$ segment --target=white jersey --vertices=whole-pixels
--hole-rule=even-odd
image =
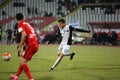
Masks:
[[[68,24],[67,26],[63,28],[64,29],[59,28],[62,38],[61,44],[66,45],[68,42],[69,36],[70,38],[70,32]]]
[[[87,32],[88,34],[89,31],[84,30],[76,28],[75,28],[71,26],[66,25],[64,28],[59,28],[57,31],[57,33],[55,37],[49,41],[49,43],[53,41],[54,39],[55,41],[55,38],[59,37],[57,36],[62,36],[61,46],[62,45],[71,45],[72,43],[72,31],[75,30],[73,31],[83,32]]]

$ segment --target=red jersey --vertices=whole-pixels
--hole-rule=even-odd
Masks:
[[[33,28],[29,23],[25,22],[24,21],[23,19],[19,24],[18,22],[18,32],[20,33],[24,31],[25,31],[26,35],[26,41],[25,42],[27,45],[32,43],[33,42],[37,42],[38,44],[38,42],[35,32]]]

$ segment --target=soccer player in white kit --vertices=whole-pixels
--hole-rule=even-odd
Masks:
[[[58,19],[58,22],[59,26],[58,24],[59,27],[57,31],[57,33],[55,37],[49,41],[46,42],[46,44],[48,44],[54,40],[55,40],[55,38],[59,37],[57,36],[62,36],[62,40],[59,46],[58,51],[58,57],[54,64],[50,69],[49,71],[55,70],[54,69],[60,62],[64,56],[70,56],[70,60],[72,60],[75,54],[76,53],[72,53],[68,54],[69,49],[72,43],[72,31],[86,32],[89,33],[90,31],[83,30],[81,29],[75,28],[71,26],[66,25],[66,23],[64,19],[60,19],[59,21]]]

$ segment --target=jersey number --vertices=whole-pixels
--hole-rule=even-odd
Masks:
[[[32,33],[31,32],[30,37],[31,39],[34,35],[35,37],[35,32],[33,28],[32,28],[30,24],[24,22],[23,24],[29,25],[28,26],[30,29]]]

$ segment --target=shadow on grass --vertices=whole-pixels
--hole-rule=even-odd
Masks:
[[[40,79],[35,79],[38,80],[53,80],[54,78],[55,77],[45,76],[43,77],[38,78]]]
[[[14,72],[0,72],[3,74],[7,74],[8,75],[16,73]]]
[[[112,68],[108,67],[99,67],[93,68],[89,68],[85,67],[87,68],[83,67],[78,67],[74,68],[66,69],[68,70],[78,70],[82,69],[87,70],[113,70],[120,69],[120,67],[116,67]]]
[[[105,78],[101,76],[90,74],[83,74],[86,76],[93,77],[99,80],[105,80]]]
[[[116,67],[117,68],[111,68],[107,67],[109,68],[89,68],[92,70],[113,70],[120,69],[120,68]]]
[[[86,76],[93,77],[97,79],[98,80],[120,80],[120,77],[106,77],[98,75],[88,74],[83,74]]]

